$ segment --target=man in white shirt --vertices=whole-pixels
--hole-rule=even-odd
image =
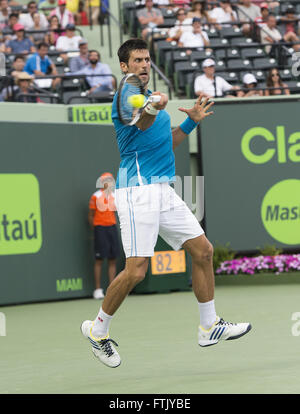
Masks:
[[[23,25],[26,31],[30,29],[34,26],[34,22],[32,17],[34,13],[38,12],[38,7],[36,2],[34,1],[30,1],[27,5],[27,9],[28,13],[22,13],[19,18],[19,23]],[[40,25],[42,30],[47,29],[49,25],[48,21],[45,15],[44,14],[39,12],[40,18]]]
[[[187,14],[185,9],[183,8],[179,8],[176,13],[176,19],[175,26],[168,30],[168,37],[172,39],[173,40],[178,41],[184,32],[189,32],[193,31],[192,22],[192,18],[187,18],[186,16]]]
[[[215,26],[220,30],[223,27],[231,27],[231,25],[227,25],[223,23],[237,22],[237,16],[236,12],[232,10],[229,0],[224,0],[219,2],[220,6],[213,9],[208,12],[212,22],[217,23],[219,24]]]
[[[219,76],[215,76],[215,61],[209,58],[204,60],[202,67],[204,74],[199,76],[195,79],[194,86],[194,91],[197,96],[201,94],[209,98],[214,97],[221,97],[227,92],[233,90],[239,90],[238,86],[233,86],[229,84],[226,80]],[[225,95],[229,97],[235,97],[232,95]]]
[[[65,29],[65,35],[58,38],[56,44],[56,49],[59,51],[65,52],[60,55],[63,59],[66,65],[66,62],[67,64],[69,58],[80,55],[79,54],[79,43],[82,39],[81,36],[75,35],[75,25],[73,24],[68,24]]]
[[[183,33],[179,40],[178,45],[179,47],[204,49],[202,48],[204,47],[208,47],[210,44],[208,36],[206,32],[202,30],[201,23],[201,19],[199,18],[194,17],[192,23],[193,31],[191,32],[187,32]]]
[[[267,21],[261,28],[261,43],[272,43],[276,44],[282,40],[285,42],[295,42],[299,41],[299,43],[292,45],[293,48],[297,53],[300,49],[300,40],[294,32],[289,32],[285,33],[283,37],[277,28],[276,29],[277,24],[277,20],[274,14],[270,13],[268,16]],[[265,47],[266,53],[270,54],[272,46],[269,45]]]

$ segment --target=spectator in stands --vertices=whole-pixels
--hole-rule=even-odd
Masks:
[[[89,65],[89,57],[88,44],[87,40],[83,39],[82,38],[79,42],[79,49],[80,53],[79,56],[74,57],[70,59],[69,66],[71,72],[77,72],[81,70],[85,67]]]
[[[248,73],[243,76],[243,87],[244,91],[243,91],[241,96],[244,97],[263,96],[263,91],[261,90],[256,89],[258,84],[257,80],[253,74],[252,73]]]
[[[41,2],[40,1],[40,6],[39,8],[44,14],[48,19],[48,15],[49,17],[51,11],[56,7],[57,1],[58,0],[45,0]],[[46,10],[47,9],[49,10]]]
[[[274,44],[274,46],[268,45],[265,48],[266,52],[272,56],[275,52],[274,47],[276,48],[276,44],[282,41],[287,42],[299,42],[293,45],[292,46],[295,51],[299,51],[300,50],[300,40],[297,35],[293,32],[286,32],[283,37],[277,28],[277,23],[276,16],[272,13],[270,13],[267,20],[267,23],[261,27],[261,43],[270,43]]]
[[[38,12],[38,10],[37,3],[34,1],[30,1],[27,5],[27,13],[23,13],[20,15],[19,22],[20,24],[24,25],[25,29],[28,30],[32,27],[34,26],[33,15],[34,13]],[[40,24],[43,30],[48,28],[48,21],[46,17],[43,13],[39,13],[40,15]]]
[[[206,32],[202,30],[201,21],[201,19],[197,18],[193,18],[192,24],[193,28],[193,32],[187,32],[183,33],[178,42],[179,47],[204,49],[204,47],[208,47],[210,44],[208,36]],[[187,51],[188,54],[191,51]]]
[[[86,75],[86,81],[90,88],[88,92],[90,94],[101,92],[107,92],[112,91],[116,86],[112,77],[106,75],[112,75],[109,65],[100,62],[100,56],[99,52],[95,50],[91,50],[88,55],[89,59],[89,65],[84,67],[84,68],[75,73],[72,73],[72,75],[76,74],[77,75]],[[89,76],[93,74],[95,76]]]
[[[93,25],[99,25],[100,6],[101,1],[99,0],[90,0],[86,3],[90,6],[91,6],[91,17]]]
[[[204,74],[197,76],[194,83],[194,91],[197,96],[201,94],[207,97],[220,97],[224,96],[226,92],[231,91],[236,91],[237,96],[242,96],[241,92],[239,91],[239,87],[230,85],[226,80],[219,76],[215,76],[215,60],[208,58],[203,61],[202,67]],[[234,95],[226,95],[229,97],[234,97]]]
[[[142,35],[143,39],[147,39],[152,33],[155,28],[159,25],[161,25],[164,23],[164,19],[161,11],[157,8],[153,7],[153,0],[146,0],[145,3],[145,7],[137,11],[137,17],[142,30]]]
[[[205,2],[202,0],[196,0],[192,2],[191,6],[191,10],[188,12],[187,17],[192,19],[195,17],[200,18],[202,24],[209,23],[210,21],[210,17],[209,13],[205,10]]]
[[[288,5],[285,11],[285,15],[280,17],[279,23],[283,23],[284,25],[284,30],[285,34],[291,32],[295,34],[296,36],[298,33],[298,29],[297,27],[299,19],[296,13],[295,9],[293,5]]]
[[[45,42],[50,46],[56,46],[57,41],[60,36],[65,34],[65,32],[62,32],[61,25],[60,25],[58,17],[54,15],[50,17],[49,22],[49,27],[48,32],[45,36]]]
[[[184,8],[179,8],[176,13],[176,19],[175,26],[168,30],[168,40],[174,40],[178,42],[181,36],[184,32],[190,32],[193,30],[192,23],[192,18],[187,18],[187,13]]]
[[[216,23],[217,23],[216,26],[220,31],[222,27],[230,27],[233,25],[231,24],[229,25],[225,23],[233,23],[237,21],[237,12],[233,11],[229,0],[224,0],[219,2],[220,6],[213,9],[209,12],[210,20],[211,22]]]
[[[257,17],[260,17],[261,13],[260,8],[256,5],[250,0],[241,0],[241,4],[237,5],[237,12],[238,18],[241,22],[245,22],[242,26],[242,30],[245,36],[250,36],[254,26],[253,25],[254,22]]]
[[[29,32],[30,32],[28,37],[32,40],[32,42],[36,45],[42,41],[44,41],[45,35],[46,34],[44,30],[41,25],[40,19],[40,15],[38,12],[34,12],[32,15],[32,17],[34,24],[29,30]]]
[[[280,76],[278,69],[274,68],[270,70],[269,71],[267,75],[266,84],[267,88],[271,88],[265,90],[265,96],[280,95],[290,95],[290,91],[286,83],[283,82]],[[274,88],[279,88],[277,89],[272,89]]]
[[[25,37],[25,35],[24,26],[18,23],[13,27],[13,28],[16,38],[13,38],[7,42],[6,47],[6,53],[19,54],[26,54],[33,53],[35,52],[35,48],[33,43],[29,38]]]
[[[258,27],[262,27],[262,25],[266,24],[269,13],[269,8],[268,3],[264,2],[260,4],[261,15],[255,19],[255,23]]]
[[[32,88],[33,78],[34,77],[30,76],[27,72],[22,72],[17,76],[17,80],[16,82],[18,87],[15,91],[15,96],[14,101],[19,102],[24,102],[37,103],[38,99],[36,95],[36,91]],[[32,96],[25,96],[29,94]]]
[[[5,45],[5,40],[3,35],[1,31],[0,32],[0,53],[5,53],[6,48]]]
[[[11,13],[11,9],[8,5],[8,1],[6,0],[0,0],[0,30],[1,30],[7,25],[10,13]]]
[[[69,24],[75,24],[74,16],[73,15],[66,7],[66,0],[58,0],[58,7],[57,7],[50,13],[50,17],[54,15],[56,15],[57,16],[62,29],[63,29]]]
[[[17,55],[14,59],[12,65],[12,66],[7,72],[7,76],[12,76],[16,82],[17,76],[24,71],[25,62],[25,58],[21,55]],[[17,85],[10,85],[12,86],[8,86],[3,89],[2,90],[0,94],[0,101],[7,100],[11,95],[12,97],[12,90],[16,90],[17,89]]]
[[[212,10],[216,7],[217,3],[216,4],[215,0],[206,0],[205,4],[205,8],[208,12]]]
[[[8,71],[8,75],[10,76],[17,77],[18,74],[24,71],[25,61],[25,60],[24,56],[20,55],[16,55],[13,61],[11,69]]]
[[[11,13],[9,16],[8,23],[2,28],[3,35],[6,41],[11,39],[15,36],[13,28],[16,23],[17,25],[19,17],[17,13]]]
[[[28,74],[36,76],[41,76],[45,77],[46,74],[57,75],[57,70],[54,64],[47,55],[49,47],[47,43],[41,42],[37,48],[37,52],[27,60],[24,69]],[[42,88],[46,88],[52,86],[54,89],[60,83],[61,79],[59,78],[52,78],[48,79],[36,79],[35,82],[38,86]]]
[[[78,26],[79,25],[89,25],[89,21],[88,16],[85,10],[84,9],[84,2],[81,0],[80,2],[79,0],[78,11],[74,15],[75,24]]]
[[[75,34],[75,32],[76,28],[74,24],[68,24],[65,28],[65,35],[60,36],[57,41],[56,44],[56,49],[60,51],[75,51],[79,50],[79,41],[82,39],[81,36]]]

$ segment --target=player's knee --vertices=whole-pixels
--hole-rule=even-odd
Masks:
[[[144,280],[145,276],[145,272],[142,269],[138,268],[130,271],[128,269],[126,272],[126,276],[130,285],[134,286]]]
[[[194,261],[199,264],[208,263],[212,262],[214,250],[212,245],[207,239],[204,245],[203,245],[201,249],[197,250],[193,258]]]

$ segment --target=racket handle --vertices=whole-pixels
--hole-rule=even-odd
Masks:
[[[151,95],[148,100],[148,102],[152,103],[156,103],[160,102],[161,98],[161,96],[159,95]]]

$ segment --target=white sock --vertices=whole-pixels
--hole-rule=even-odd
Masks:
[[[213,324],[216,321],[217,317],[216,313],[215,308],[214,300],[212,300],[207,302],[203,303],[198,302],[200,314],[200,325],[205,329],[209,329]]]
[[[103,338],[107,336],[109,331],[109,325],[113,316],[111,316],[107,314],[103,311],[101,307],[99,312],[95,320],[92,330],[92,335],[97,338]]]

